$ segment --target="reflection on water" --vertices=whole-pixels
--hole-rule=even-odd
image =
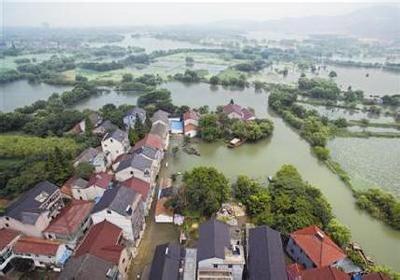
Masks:
[[[360,188],[381,187],[399,196],[400,197],[400,139],[370,138],[366,139],[362,138],[335,138],[329,142],[328,146],[331,151],[333,159],[341,164],[342,167],[347,170],[352,179],[354,186]]]

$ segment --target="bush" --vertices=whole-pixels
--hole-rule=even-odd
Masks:
[[[324,161],[328,159],[329,157],[330,152],[327,148],[319,146],[315,146],[314,148],[313,146],[313,151],[317,157],[319,159]]]

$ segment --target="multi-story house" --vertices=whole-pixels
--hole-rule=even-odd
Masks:
[[[149,133],[151,135],[155,135],[162,139],[163,149],[166,150],[168,149],[169,143],[169,126],[164,124],[163,122],[155,122],[157,123],[153,123],[151,129]]]
[[[167,127],[169,131],[169,113],[162,110],[157,110],[153,115],[151,119],[152,123],[154,124],[158,123],[162,123],[167,126]]]
[[[146,120],[146,111],[143,109],[138,107],[134,107],[134,108],[130,110],[125,114],[123,118],[123,122],[125,126],[127,129],[132,128],[134,128],[136,120],[139,119],[141,123],[143,123],[144,124]]]
[[[91,211],[94,205],[94,202],[77,200],[72,200],[67,206],[62,209],[60,213],[50,224],[44,231],[45,238],[50,239],[54,239],[61,240],[66,243],[70,245],[74,246],[79,239],[88,229],[91,223],[90,217]]]
[[[150,159],[141,154],[131,154],[124,160],[119,163],[115,171],[115,176],[116,180],[122,182],[127,180],[132,177],[135,177],[150,183],[154,182],[157,171],[157,165]]]
[[[12,255],[12,248],[20,236],[20,233],[16,231],[8,229],[0,229],[0,276],[4,275],[11,269],[11,265],[9,263],[9,259]]]
[[[114,131],[106,134],[103,138],[101,142],[102,149],[106,156],[108,162],[112,162],[116,160],[117,157],[129,151],[130,147],[128,136],[127,132],[123,131],[119,129],[117,129]]]
[[[41,237],[43,232],[48,226],[53,219],[57,216],[64,205],[59,187],[47,181],[42,181],[24,194],[6,209],[4,216],[0,217],[0,228],[6,228],[21,232],[26,235],[30,236]]]
[[[105,191],[103,196],[93,208],[91,216],[94,224],[97,224],[105,220],[117,226],[123,230],[123,235],[125,239],[131,241],[136,247],[139,243],[145,227],[145,222],[144,207],[141,196],[140,194],[129,188],[122,186],[118,186],[113,188],[112,188]]]
[[[184,131],[184,135],[192,138],[196,136],[198,132],[198,122],[200,118],[200,114],[197,112],[191,109],[189,110],[183,114]]]
[[[181,274],[183,255],[184,252],[179,244],[169,243],[157,245],[154,255],[150,268],[149,277],[150,280],[161,280],[165,279],[172,280],[179,280],[182,273]]]
[[[245,263],[245,258],[240,236],[235,236],[235,230],[224,223],[215,219],[211,219],[200,225],[199,234],[199,238],[197,250],[197,280],[214,279],[224,279],[241,280]]]
[[[155,187],[151,187],[151,183],[138,179],[140,178],[131,177],[131,178],[121,183],[122,186],[129,188],[135,191],[136,192],[141,194],[142,199],[144,206],[145,211],[145,215],[147,216],[151,207],[152,200],[154,192]]]
[[[231,103],[229,103],[223,107],[223,113],[227,115],[229,119],[238,119],[244,121],[254,120],[255,118],[255,116],[253,112],[252,112],[248,109],[241,106],[237,104]]]

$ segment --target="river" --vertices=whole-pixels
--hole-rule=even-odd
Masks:
[[[239,104],[251,107],[255,110],[258,117],[269,117],[274,123],[274,132],[271,139],[252,144],[247,144],[232,150],[227,148],[221,143],[206,144],[202,142],[199,146],[201,157],[192,156],[179,152],[178,156],[169,162],[169,172],[184,171],[200,165],[214,166],[231,179],[242,173],[265,181],[268,175],[272,175],[284,164],[293,164],[307,181],[320,189],[332,206],[334,214],[345,224],[349,226],[354,240],[360,243],[369,255],[376,259],[379,263],[388,265],[393,268],[399,269],[400,259],[400,254],[394,252],[400,252],[400,232],[392,229],[356,208],[355,202],[351,192],[345,184],[323,164],[318,161],[312,154],[308,143],[282,121],[283,120],[267,110],[267,95],[263,93],[255,93],[253,89],[233,90],[220,87],[215,89],[204,83],[188,85],[177,82],[170,82],[162,85],[171,91],[174,104],[195,107],[207,105],[213,110],[216,106],[226,104],[232,99]],[[112,92],[91,98],[75,107],[79,109],[89,108],[96,109],[107,103],[114,103],[118,105],[123,103],[136,104],[138,94],[120,94]]]

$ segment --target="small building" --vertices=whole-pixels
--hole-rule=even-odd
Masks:
[[[98,127],[102,122],[102,117],[96,112],[92,112],[88,114],[88,119],[91,123],[93,127],[94,128]],[[82,133],[86,131],[86,118],[82,120],[71,129],[70,132],[74,134],[78,134]]]
[[[155,222],[158,223],[173,223],[174,221],[174,214],[172,209],[167,207],[165,204],[168,200],[168,198],[162,198],[157,201],[155,212]]]
[[[262,226],[250,229],[249,230],[247,253],[248,256],[247,261],[247,271],[249,280],[287,280],[286,266],[284,256],[284,252],[282,244],[281,235],[279,232],[274,230],[267,226]]]
[[[162,122],[156,122],[158,123],[153,123],[153,124],[149,133],[150,135],[154,135],[159,137],[162,141],[163,149],[166,151],[169,145],[169,125],[166,125]]]
[[[243,247],[241,244],[241,240],[232,235],[228,225],[215,219],[210,219],[200,225],[199,234],[199,238],[197,250],[197,279],[202,280],[218,278],[225,279],[241,280],[242,279],[245,262]]]
[[[127,158],[119,163],[117,168],[115,170],[115,177],[117,181],[122,182],[134,177],[138,178],[142,180],[150,183],[154,181],[157,171],[157,167],[153,162],[153,160],[151,160],[141,154],[132,154]]]
[[[238,119],[244,121],[246,121],[255,120],[255,116],[253,112],[252,112],[248,109],[241,106],[237,104],[231,103],[229,103],[223,107],[223,113],[227,115],[229,119]]]
[[[183,134],[184,132],[184,125],[183,121],[180,120],[180,118],[170,118],[169,121],[169,125],[171,134]]]
[[[93,208],[91,216],[94,224],[98,224],[105,220],[117,226],[122,229],[124,238],[132,242],[133,244],[138,245],[145,227],[144,208],[140,193],[136,192],[129,188],[122,186],[119,186],[106,190],[101,198]]]
[[[128,136],[127,132],[123,131],[119,129],[117,129],[114,131],[106,134],[103,138],[101,142],[102,149],[106,156],[108,162],[113,162],[119,156],[129,151],[130,147]]]
[[[181,275],[180,271],[181,265],[181,261],[183,258],[182,250],[179,244],[169,243],[159,245],[156,247],[154,256],[151,265],[149,277],[149,280],[179,280]]]
[[[336,268],[327,266],[326,267],[314,268],[305,270],[299,270],[298,274],[294,272],[297,270],[292,269],[292,273],[288,273],[288,280],[317,280],[321,279],[326,280],[351,280],[351,276],[342,271]],[[290,266],[294,267],[294,264]]]
[[[157,174],[161,166],[161,162],[163,158],[163,153],[161,150],[151,147],[147,146],[144,146],[137,148],[138,149],[131,151],[135,154],[140,154],[149,159],[153,161],[154,164],[156,169]]]
[[[75,160],[73,165],[76,167],[81,163],[87,163],[91,164],[94,168],[96,173],[97,172],[105,172],[107,167],[108,166],[107,161],[105,154],[101,150],[101,148],[94,148],[90,147],[82,152]]]
[[[11,267],[8,259],[11,258],[12,254],[12,248],[20,236],[20,233],[16,231],[8,229],[0,229],[0,276],[4,275],[9,271]]]
[[[60,280],[86,280],[90,279],[103,280],[115,280],[119,279],[119,275],[118,268],[114,263],[107,261],[96,256],[89,254],[85,254],[75,258],[71,258],[66,264],[64,268],[58,278]]]
[[[291,233],[289,239],[286,249],[289,256],[295,261],[306,268],[318,268],[328,266],[337,266],[339,262],[343,261],[346,257],[346,255],[340,247],[333,242],[329,236],[316,226],[310,226]]]
[[[91,211],[93,207],[94,203],[89,201],[72,200],[67,206],[62,209],[60,213],[50,224],[44,231],[45,238],[50,239],[54,239],[61,240],[71,245],[75,245],[77,241],[88,229],[91,223],[90,216]]]
[[[158,135],[152,134],[146,134],[146,136],[142,139],[138,141],[135,145],[132,150],[135,151],[143,147],[148,147],[162,151],[164,150],[164,146],[163,141]]]
[[[143,109],[138,107],[134,107],[134,108],[130,110],[125,114],[123,118],[123,122],[126,128],[126,129],[133,128],[134,128],[136,120],[139,119],[141,123],[143,123],[144,124],[146,120],[146,111]]]
[[[198,132],[198,122],[200,118],[200,114],[197,112],[191,109],[189,110],[183,114],[184,134],[185,136],[190,137],[192,138],[196,136]]]
[[[64,205],[60,189],[55,185],[47,181],[44,181],[37,184],[31,189],[24,194],[6,209],[4,216],[0,217],[0,228],[6,228],[21,232],[26,235],[30,236],[41,237],[43,232],[54,218],[58,215],[61,209]]]
[[[152,199],[154,192],[154,188],[152,188],[150,183],[139,179],[140,178],[131,177],[131,178],[121,183],[122,186],[129,188],[140,194],[144,205],[145,210],[145,214],[147,217],[150,208],[151,208]]]
[[[74,259],[78,258],[87,254],[94,256],[117,266],[118,270],[122,277],[126,277],[131,259],[132,259],[132,255],[128,249],[124,245],[123,230],[117,226],[105,220],[92,226],[87,234],[75,252]]]
[[[32,237],[20,237],[17,241],[13,247],[13,257],[16,258],[31,259],[36,267],[48,267],[52,268],[57,271],[62,268],[67,259],[71,256],[72,252],[65,245],[53,240],[48,240],[40,238]]]
[[[152,123],[154,124],[158,123],[162,123],[168,127],[169,130],[169,121],[168,116],[169,118],[169,113],[162,110],[157,110],[153,115],[151,119]]]

